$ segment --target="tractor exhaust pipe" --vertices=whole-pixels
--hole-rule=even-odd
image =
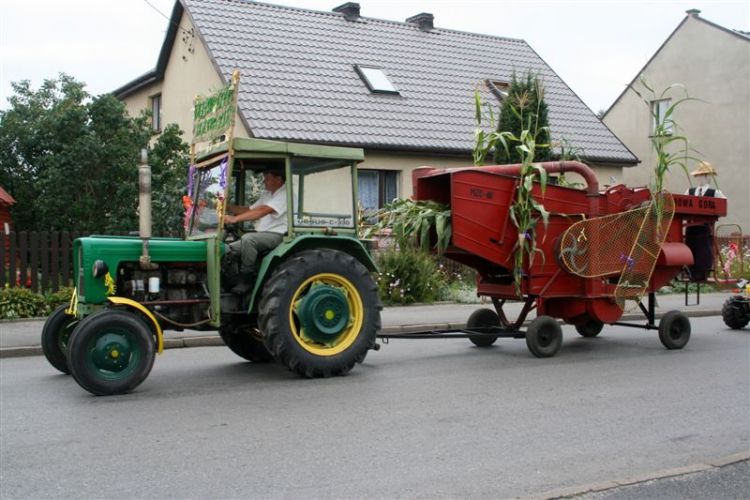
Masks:
[[[141,163],[138,170],[139,174],[139,235],[142,240],[142,254],[139,259],[141,268],[145,270],[153,270],[159,267],[151,263],[151,259],[149,253],[149,240],[152,235],[152,214],[151,210],[152,206],[151,195],[151,168],[147,161],[148,158],[147,149],[141,149]]]

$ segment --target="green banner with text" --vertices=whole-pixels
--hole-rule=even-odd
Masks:
[[[236,111],[236,92],[238,84],[230,83],[225,87],[206,97],[199,97],[194,100],[193,144],[205,141],[212,141],[227,133],[231,129]]]

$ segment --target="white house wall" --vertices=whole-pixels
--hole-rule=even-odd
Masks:
[[[689,96],[698,100],[685,102],[678,107],[674,117],[679,127],[677,134],[686,136],[699,156],[712,163],[717,169],[719,187],[729,200],[729,214],[721,223],[740,224],[746,234],[750,230],[750,112],[750,41],[693,17],[689,17],[655,56],[642,73],[649,85],[659,93],[676,82],[684,85]],[[652,180],[655,156],[650,143],[649,134],[651,130],[649,108],[634,92],[627,91],[608,112],[603,121],[642,161],[639,166],[623,170],[624,179],[630,185],[648,185]],[[683,193],[689,185],[687,177],[679,168],[667,175],[666,188],[672,192]],[[673,102],[685,94],[676,91],[671,94]],[[690,161],[690,169],[695,167],[697,161]],[[636,84],[641,91],[647,92],[640,85]]]
[[[150,109],[150,97],[162,93],[162,125],[177,123],[184,132],[183,139],[189,143],[192,139],[193,103],[196,96],[209,94],[221,88],[224,84],[215,69],[203,43],[197,35],[193,36],[188,33],[194,28],[184,12],[180,21],[180,28],[173,44],[166,68],[163,80],[124,99],[128,113],[132,116],[136,116],[144,109]],[[235,137],[249,137],[237,114],[236,118]]]

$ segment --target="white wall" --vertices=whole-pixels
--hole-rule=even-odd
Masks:
[[[676,82],[684,85],[689,96],[698,100],[685,102],[676,109],[675,120],[681,129],[677,134],[686,136],[697,153],[693,154],[711,162],[719,172],[718,185],[729,200],[729,215],[719,223],[740,224],[746,234],[750,232],[750,85],[750,41],[690,16],[645,69],[643,74],[650,87],[659,93]],[[649,108],[633,91],[627,91],[607,114],[603,121],[643,161],[639,166],[624,170],[624,178],[629,185],[648,185],[652,177],[655,159],[649,136],[651,130]],[[667,175],[666,189],[682,194],[688,186],[687,176],[679,168]],[[685,93],[674,91],[671,96],[674,102]],[[698,161],[692,160],[689,164],[689,170],[693,169]],[[635,86],[647,93],[639,84]]]

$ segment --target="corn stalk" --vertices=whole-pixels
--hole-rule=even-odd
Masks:
[[[399,248],[416,247],[426,250],[430,249],[430,235],[433,228],[437,237],[434,247],[439,253],[443,252],[450,242],[451,236],[451,214],[450,207],[433,201],[418,201],[407,199],[396,199],[378,211],[377,216],[378,221],[365,232],[366,238],[389,228]]]

